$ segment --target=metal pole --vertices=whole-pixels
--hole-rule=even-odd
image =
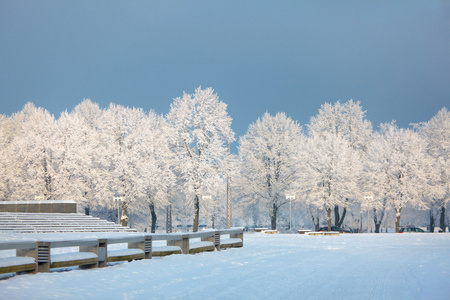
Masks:
[[[117,204],[117,224],[120,224],[120,203],[122,199],[122,197],[115,197],[113,198],[114,200]]]
[[[286,199],[289,199],[290,201],[290,233],[292,233],[292,218],[291,209],[292,205],[291,204],[293,198],[295,201],[295,195],[286,195]]]
[[[209,200],[213,199],[211,197],[211,195],[206,195],[208,196],[202,196],[202,199],[207,201],[206,204],[206,226],[208,229],[208,214]]]
[[[227,188],[227,228],[231,228],[232,226],[232,210],[231,183],[231,178],[229,173],[230,171],[230,165],[228,165]],[[228,158],[230,159],[231,154],[230,146],[230,142],[228,142]],[[230,164],[230,160],[229,161],[228,159],[228,164]]]
[[[171,204],[168,204],[166,208],[166,233],[172,233],[172,214]]]
[[[292,233],[292,222],[291,209],[291,205],[292,207],[291,203],[292,199],[290,199],[290,233]]]
[[[371,199],[372,201],[374,197],[372,193],[369,193],[364,196],[364,200],[368,201],[367,202],[368,216],[368,224],[367,233],[369,233],[370,223],[370,205]]]

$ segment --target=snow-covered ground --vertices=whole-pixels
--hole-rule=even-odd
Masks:
[[[243,248],[190,255],[178,255],[119,264],[104,269],[82,270],[77,269],[67,272],[42,273],[34,275],[21,275],[0,281],[0,299],[428,299],[450,299],[450,234],[425,234],[352,234],[336,236],[311,236],[288,234],[269,235],[265,234],[245,234]]]

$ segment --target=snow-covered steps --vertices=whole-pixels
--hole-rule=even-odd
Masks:
[[[31,233],[45,233],[68,232],[137,232],[137,230],[94,217],[86,215],[74,213],[22,213],[0,212],[0,232]]]

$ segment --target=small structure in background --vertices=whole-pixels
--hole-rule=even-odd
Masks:
[[[0,201],[0,212],[35,213],[77,213],[77,206],[75,201],[71,200],[34,200],[28,201]]]

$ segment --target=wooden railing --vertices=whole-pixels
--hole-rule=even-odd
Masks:
[[[53,268],[62,268],[76,266],[87,268],[106,267],[109,262],[128,261],[142,259],[150,259],[154,256],[162,256],[174,254],[189,254],[207,251],[211,251],[243,246],[243,228],[233,228],[218,230],[209,230],[193,233],[149,234],[128,234],[124,233],[120,236],[111,237],[106,235],[100,238],[85,238],[61,240],[51,240],[43,238],[41,234],[37,240],[7,241],[0,241],[0,250],[16,250],[16,256],[0,258],[0,274],[18,272],[49,272]],[[59,254],[52,253],[53,248],[78,247],[79,251]],[[128,244],[128,249],[114,250],[108,250],[108,244]],[[167,241],[165,246],[153,247],[153,241]]]

